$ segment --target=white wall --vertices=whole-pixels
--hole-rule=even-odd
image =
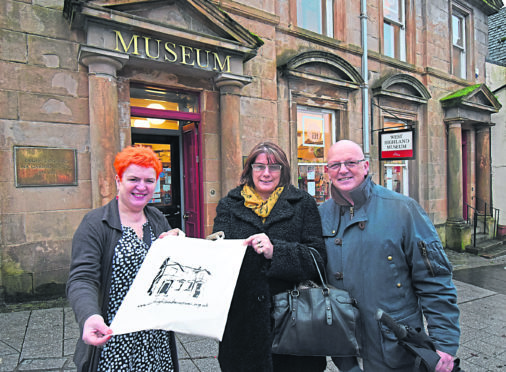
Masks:
[[[491,116],[491,121],[496,124],[491,131],[491,147],[492,175],[492,195],[493,207],[500,209],[500,225],[506,225],[506,67],[488,63],[486,63],[486,83],[489,89],[494,93],[496,97],[502,105],[501,111]]]

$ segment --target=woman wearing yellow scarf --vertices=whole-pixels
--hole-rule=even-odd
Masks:
[[[294,284],[304,280],[318,278],[308,247],[317,249],[324,261],[326,257],[319,214],[314,197],[290,184],[290,168],[286,155],[280,147],[273,143],[263,142],[254,147],[246,160],[239,186],[230,191],[218,204],[212,232],[223,231],[226,239],[244,239],[248,246],[235,289],[222,342],[219,347],[219,361],[222,372],[323,372],[326,367],[325,357],[305,357],[271,354],[272,339],[271,300],[273,295],[293,288]],[[320,262],[323,268],[327,262]]]

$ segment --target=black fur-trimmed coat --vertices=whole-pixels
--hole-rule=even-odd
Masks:
[[[220,200],[212,232],[223,231],[226,239],[244,239],[258,233],[265,233],[270,239],[274,247],[272,260],[266,260],[263,255],[256,254],[252,247],[248,247],[241,268],[231,305],[222,342],[220,343],[218,359],[223,372],[267,372],[271,371],[310,372],[324,371],[326,364],[325,357],[303,357],[271,355],[272,340],[271,323],[271,296],[291,288],[298,282],[307,279],[317,279],[318,275],[307,247],[310,246],[318,250],[323,260],[320,267],[325,267],[326,257],[320,218],[315,200],[307,193],[290,185],[286,186],[265,222],[250,209],[244,206],[244,199],[241,195],[242,186],[232,189],[227,196]]]

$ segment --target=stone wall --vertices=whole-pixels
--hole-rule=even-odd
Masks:
[[[0,285],[8,289],[6,297],[29,294],[49,295],[53,290],[61,291],[68,274],[71,240],[76,227],[84,215],[91,208],[88,120],[88,88],[87,73],[82,71],[77,62],[79,34],[72,32],[62,16],[63,1],[28,2],[8,0],[0,3],[0,38],[2,47],[0,51],[0,159],[2,176],[0,182],[0,222],[1,226],[0,259]],[[77,150],[78,186],[16,188],[13,160],[14,146],[40,146]]]

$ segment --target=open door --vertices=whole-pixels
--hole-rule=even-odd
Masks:
[[[145,146],[151,147],[158,156],[162,163],[163,169],[158,181],[153,198],[149,204],[155,207],[161,211],[167,219],[172,228],[178,228],[182,229],[181,206],[180,164],[179,139],[177,136],[169,136],[132,133],[132,144],[139,144]]]
[[[196,123],[190,123],[183,126],[183,157],[184,161],[183,167],[184,191],[184,212],[183,216],[186,236],[200,238],[204,236],[201,228],[200,205],[200,175],[199,162],[200,158],[198,138],[198,129]]]

